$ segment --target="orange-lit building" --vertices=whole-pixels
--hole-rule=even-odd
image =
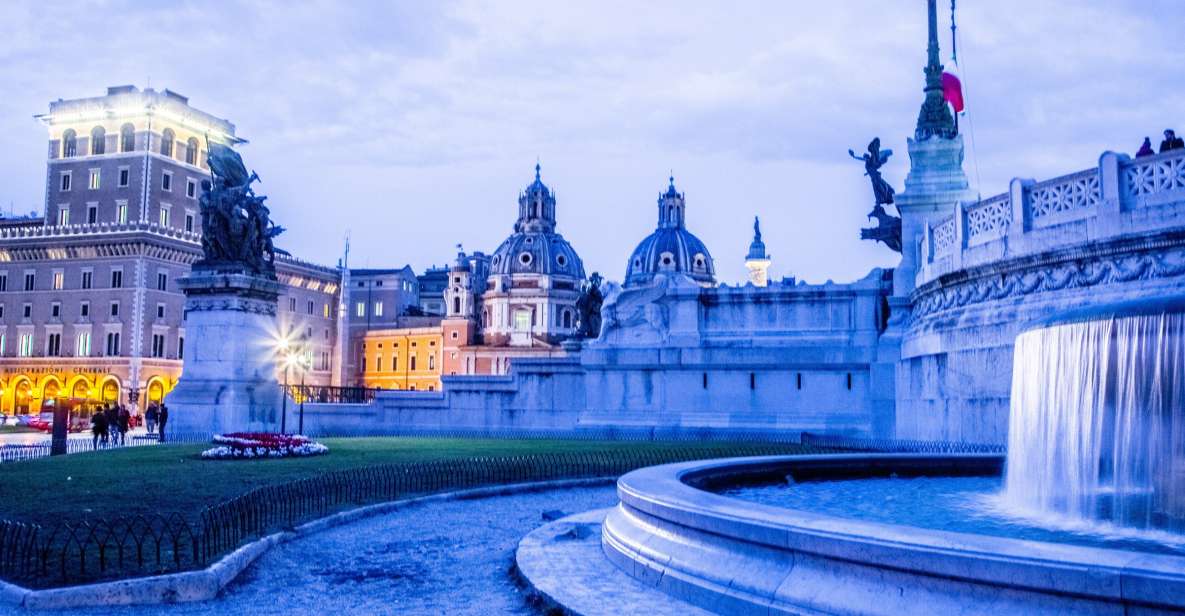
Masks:
[[[435,325],[371,330],[364,333],[361,342],[360,384],[371,388],[423,391],[439,391],[441,387],[442,348],[443,344],[442,331],[438,320]]]

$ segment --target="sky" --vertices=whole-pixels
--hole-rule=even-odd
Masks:
[[[532,181],[537,159],[545,182],[556,192],[558,229],[582,257],[587,269],[620,281],[631,250],[656,227],[656,199],[671,173],[687,201],[687,225],[711,250],[721,282],[741,282],[754,216],[760,216],[774,279],[789,275],[813,283],[850,281],[897,262],[897,255],[880,244],[858,240],[873,198],[861,164],[847,156],[877,136],[895,152],[883,174],[900,191],[909,166],[905,138],[912,135],[922,95],[926,34],[923,0],[598,2],[455,1],[165,2],[5,0],[0,11],[0,206],[18,213],[44,209],[46,129],[32,118],[53,100],[101,95],[109,85],[129,84],[179,91],[196,107],[235,123],[247,165],[258,172],[274,218],[288,229],[278,244],[300,257],[329,265],[337,263],[349,234],[351,267],[424,267],[451,262],[458,245],[491,253],[513,229],[519,192]],[[958,10],[958,56],[968,107],[962,126],[967,145],[965,171],[983,197],[1004,192],[1011,177],[1049,178],[1094,166],[1104,150],[1133,153],[1147,134],[1157,142],[1164,127],[1185,128],[1184,0],[962,0]],[[949,3],[940,0],[939,27],[943,61],[950,63]]]

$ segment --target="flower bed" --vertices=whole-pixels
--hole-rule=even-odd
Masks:
[[[213,442],[217,446],[202,452],[201,457],[205,459],[243,459],[301,457],[317,455],[329,452],[328,448],[301,435],[290,435],[274,433],[230,433],[223,435],[215,435]]]

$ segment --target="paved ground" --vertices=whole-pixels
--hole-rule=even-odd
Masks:
[[[243,574],[217,601],[190,604],[52,612],[56,614],[110,615],[115,616],[243,614],[288,616],[313,613],[325,616],[354,614],[451,615],[534,614],[508,575],[517,541],[544,522],[541,512],[559,509],[567,514],[611,506],[617,502],[613,486],[539,492],[482,499],[426,503],[328,531],[283,545],[269,552]]]

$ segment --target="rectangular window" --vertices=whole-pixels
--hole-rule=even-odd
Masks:
[[[118,187],[125,187],[129,186],[130,180],[130,169],[126,167],[120,167],[118,175]]]
[[[89,317],[89,310],[90,306],[89,301],[82,301],[80,304],[80,316],[84,318]]]
[[[184,344],[185,340],[184,337],[179,336],[178,341],[178,348],[177,359],[184,359]]]
[[[96,190],[100,188],[100,179],[101,177],[99,169],[91,169],[89,172],[89,180],[88,185],[91,190]]]
[[[78,332],[76,339],[75,355],[79,357],[86,357],[90,355],[91,341],[91,335],[89,331]]]
[[[361,317],[365,316],[366,312],[366,306],[365,302],[356,302],[356,316]]]
[[[71,172],[67,171],[61,173],[60,178],[60,191],[71,191],[71,182],[72,176]]]
[[[171,192],[172,180],[172,173],[167,171],[162,174],[162,182],[161,189],[167,192]]]
[[[195,218],[193,214],[187,212],[185,216],[185,228],[184,226],[186,232],[193,232],[194,228]]]
[[[35,273],[30,272],[26,272],[24,280],[24,291],[33,291],[35,287]]]
[[[33,342],[33,337],[31,333],[22,333],[20,336],[20,342],[18,352],[19,356],[24,357],[28,357],[32,356]]]
[[[32,304],[28,303],[23,305],[23,319],[30,319],[32,315]]]
[[[6,334],[0,332],[0,356],[3,356],[6,352],[6,343],[7,339]]]
[[[117,203],[117,211],[116,222],[120,224],[126,224],[128,221],[128,206],[126,202]]]
[[[375,368],[376,372],[381,372],[383,363],[382,360],[382,355],[378,354],[375,358]]]
[[[122,270],[116,269],[111,270],[111,281],[110,288],[122,288]]]
[[[192,199],[197,197],[197,183],[193,178],[188,178],[186,184],[186,196]]]
[[[393,355],[391,359],[391,370],[393,371],[397,371],[398,369],[398,357],[397,355]]]
[[[97,222],[98,209],[97,205],[92,204],[87,206],[87,224],[96,224]]]
[[[81,277],[81,289],[88,289],[92,288],[92,284],[93,272],[88,270],[82,272]]]
[[[61,347],[61,333],[51,333],[47,335],[46,356],[55,357],[60,355]]]
[[[0,274],[0,292],[7,292],[7,273],[3,274]]]
[[[61,305],[58,301],[51,304],[51,318],[60,318],[61,314]]]
[[[57,220],[59,226],[67,226],[69,223],[69,215],[70,213],[68,205],[59,206],[58,215],[58,222]]]
[[[0,319],[3,319],[4,313],[4,305],[2,304],[0,304]]]
[[[297,299],[294,297],[289,297],[289,312],[297,312]]]
[[[160,210],[159,219],[159,225],[162,227],[168,227],[170,223],[170,209],[166,207],[162,206]]]
[[[160,291],[166,291],[168,283],[168,274],[165,272],[158,272],[157,283],[157,289]]]
[[[106,356],[119,356],[121,347],[120,342],[120,332],[108,332],[106,338]]]
[[[312,299],[307,302],[307,314],[311,315],[315,315],[315,303]]]
[[[166,308],[165,304],[161,303],[157,305],[157,319],[165,319],[165,312]]]
[[[64,272],[60,270],[55,270],[52,275],[53,289],[56,290],[62,290],[64,287]]]
[[[379,301],[374,303],[374,316],[379,317],[383,316],[383,302]]]
[[[330,313],[329,304],[327,303],[323,305],[323,317],[327,319],[330,317]]]
[[[152,341],[152,347],[151,356],[155,358],[160,358],[164,357],[165,347],[165,336],[162,334],[153,334]]]
[[[110,317],[119,317],[119,301],[114,301],[110,303]]]

